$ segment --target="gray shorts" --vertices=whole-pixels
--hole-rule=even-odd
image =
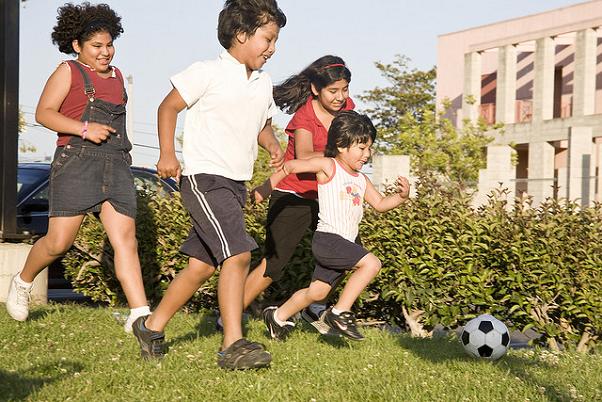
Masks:
[[[315,261],[315,269],[311,280],[319,280],[333,286],[345,275],[345,272],[353,268],[363,257],[369,253],[361,244],[358,236],[355,243],[348,240],[336,234],[317,231],[314,234],[312,242],[312,250]]]
[[[127,216],[135,218],[137,209],[134,179],[130,169],[131,159],[129,153],[122,151],[105,152],[91,147],[76,145],[67,145],[56,149],[51,167],[49,191],[49,216],[74,216],[81,215],[91,212],[100,212],[103,201],[109,201],[116,211]]]
[[[181,191],[183,203],[190,214],[193,226],[188,237],[180,248],[181,252],[216,267],[229,257],[253,250],[258,247],[255,241],[246,231],[244,215],[244,208],[247,192],[244,182],[232,180],[221,176],[208,174],[197,174],[190,176],[183,176],[181,183]]]

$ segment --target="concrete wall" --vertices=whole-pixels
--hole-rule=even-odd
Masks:
[[[24,264],[28,254],[32,246],[25,244],[0,243],[0,302],[6,302],[10,282],[15,273],[21,270]],[[31,295],[31,302],[34,304],[46,304],[47,300],[48,278],[47,269],[44,269],[35,279]]]

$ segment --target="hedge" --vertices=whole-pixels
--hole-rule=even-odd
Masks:
[[[424,179],[418,184],[417,196],[399,208],[380,215],[368,207],[360,231],[364,245],[382,260],[383,268],[377,278],[365,291],[357,304],[357,310],[363,318],[408,326],[415,335],[428,335],[437,324],[453,328],[482,313],[490,313],[505,321],[510,327],[522,330],[531,328],[542,335],[540,339],[553,349],[570,348],[585,352],[602,335],[602,207],[581,208],[575,203],[549,200],[537,208],[531,207],[529,199],[518,200],[510,207],[495,193],[491,194],[488,204],[476,210],[470,206],[470,195],[457,188],[444,186],[431,179]],[[189,231],[189,218],[181,203],[180,195],[176,193],[168,197],[143,194],[139,197],[137,235],[147,297],[155,305],[173,277],[186,265],[187,259],[177,250]],[[75,289],[97,301],[112,305],[124,303],[124,298],[114,274],[111,248],[99,222],[88,215],[73,248],[64,259],[65,270]],[[313,266],[311,254],[311,238],[308,234],[297,250],[282,281],[271,288],[267,295],[268,302],[278,302],[309,283]],[[266,207],[247,205],[246,222],[249,233],[263,245]],[[196,309],[216,307],[217,274],[199,290],[188,307]],[[253,254],[255,261],[261,256],[259,250]]]

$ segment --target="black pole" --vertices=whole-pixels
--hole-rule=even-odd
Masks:
[[[22,238],[17,232],[16,221],[16,200],[17,178],[18,148],[18,119],[19,51],[19,20],[20,0],[0,0],[0,92],[2,96],[2,104],[0,110],[0,241]]]

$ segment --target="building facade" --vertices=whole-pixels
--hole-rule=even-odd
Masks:
[[[602,0],[594,0],[546,12],[442,35],[438,39],[437,84],[437,101],[440,108],[445,103],[451,105],[446,114],[459,128],[465,120],[484,119],[488,124],[503,123],[503,129],[489,131],[495,139],[487,149],[487,169],[481,172],[476,204],[482,203],[492,188],[501,186],[509,189],[509,198],[526,194],[532,197],[535,206],[550,197],[578,200],[584,207],[602,199],[602,28]]]

